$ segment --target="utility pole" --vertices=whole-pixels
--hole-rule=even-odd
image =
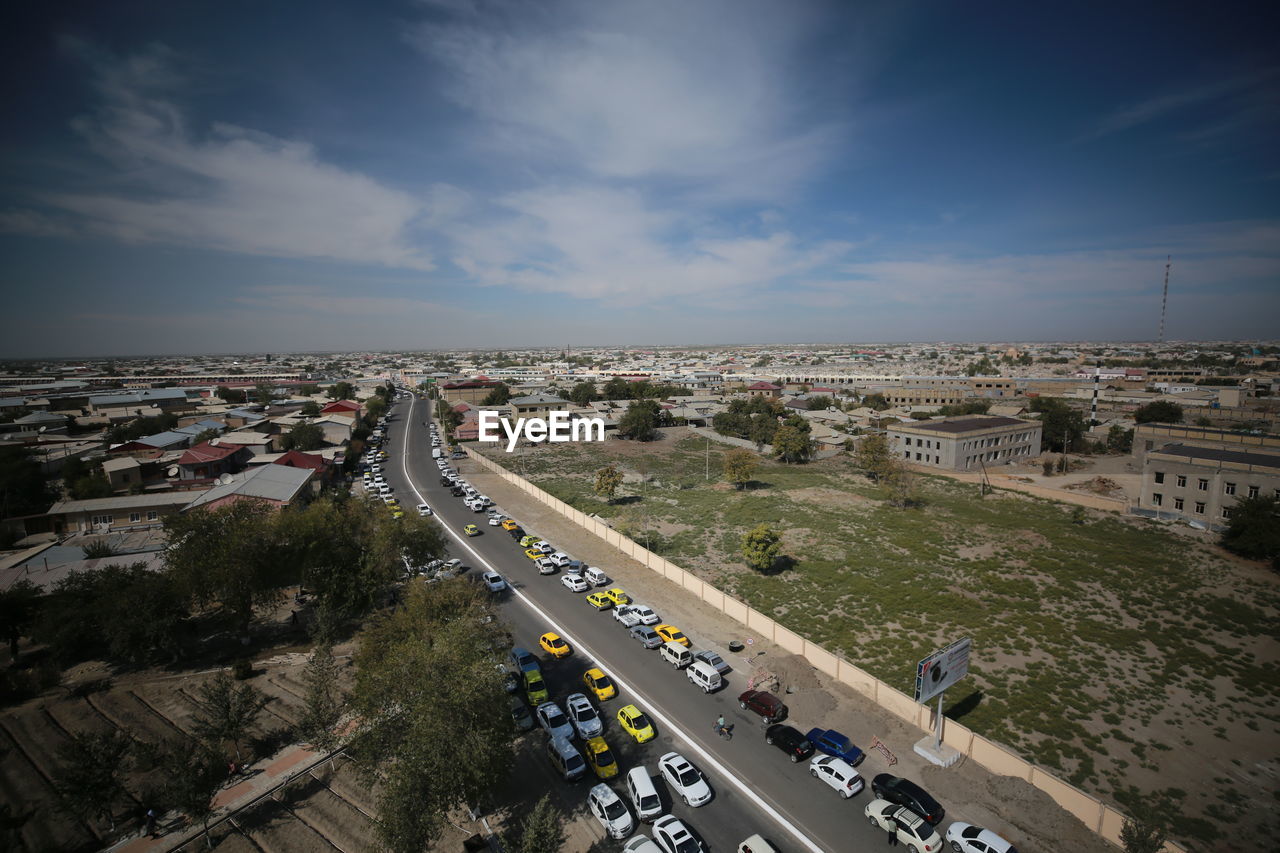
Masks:
[[[704,459],[705,465],[705,480],[709,482],[709,448],[710,442],[709,435],[704,436],[706,442],[705,447]]]
[[[1171,266],[1171,255],[1168,255],[1165,270],[1161,313],[1159,333],[1159,343],[1163,343],[1165,339],[1165,323],[1166,315],[1169,277]]]

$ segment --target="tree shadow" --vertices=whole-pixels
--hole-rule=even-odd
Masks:
[[[638,495],[630,495],[626,496],[618,497],[609,502],[610,504],[616,506],[622,506],[640,503],[642,499],[642,497]]]
[[[944,708],[944,717],[957,721],[978,708],[984,698],[984,694],[980,689],[969,694],[957,702],[952,703]]]
[[[775,576],[791,570],[797,567],[800,562],[795,558],[788,555],[781,555],[775,559],[772,565],[768,568],[761,571],[760,574],[767,576]]]

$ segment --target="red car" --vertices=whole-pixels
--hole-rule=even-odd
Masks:
[[[738,697],[740,708],[759,714],[766,722],[775,723],[787,717],[787,707],[780,699],[767,691],[747,690]]]

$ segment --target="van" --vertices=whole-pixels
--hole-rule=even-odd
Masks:
[[[709,693],[720,688],[723,682],[719,672],[709,664],[703,661],[697,660],[691,663],[685,671],[690,682],[702,689],[704,693]]]
[[[547,754],[552,764],[566,781],[573,781],[582,777],[586,769],[586,763],[579,751],[573,745],[567,737],[552,737],[547,740]]]
[[[692,663],[692,654],[688,648],[676,642],[668,641],[663,643],[659,649],[661,657],[678,669],[686,667]]]
[[[442,458],[442,451],[438,448],[434,448],[432,451],[432,458],[437,459]]]
[[[588,567],[583,574],[584,579],[595,586],[606,586],[611,582],[610,578],[606,575],[598,567]]]
[[[652,779],[646,767],[642,765],[629,771],[626,777],[626,787],[640,821],[648,823],[662,815],[663,811],[662,803]]]

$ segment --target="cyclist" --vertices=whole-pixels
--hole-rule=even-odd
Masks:
[[[725,731],[725,720],[722,714],[718,716],[714,729],[717,734],[723,735]]]

